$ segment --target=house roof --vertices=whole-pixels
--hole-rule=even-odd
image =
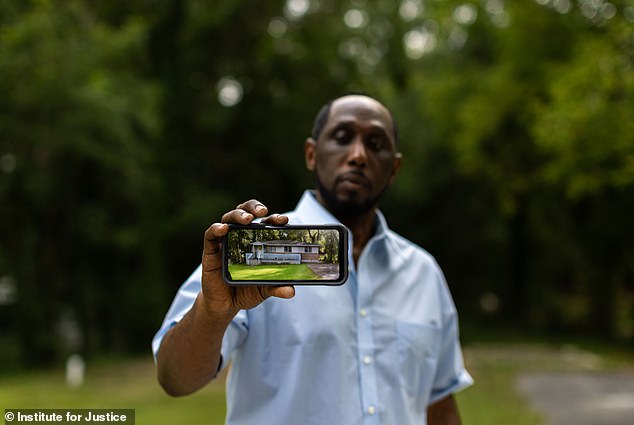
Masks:
[[[287,240],[270,240],[272,241],[256,242],[251,243],[254,245],[270,245],[291,246],[320,246],[319,244],[309,243],[301,241]]]

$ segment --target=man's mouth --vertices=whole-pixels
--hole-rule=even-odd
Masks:
[[[347,186],[358,187],[363,187],[367,189],[371,189],[371,183],[363,173],[359,172],[349,172],[339,175],[336,179],[336,184],[343,184]]]

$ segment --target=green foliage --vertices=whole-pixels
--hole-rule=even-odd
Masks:
[[[115,322],[117,304],[132,308],[123,292],[131,271],[122,269],[140,260],[145,229],[138,224],[147,215],[145,197],[153,191],[151,146],[160,131],[158,114],[159,88],[143,79],[144,63],[145,24],[139,19],[130,19],[116,29],[98,23],[93,13],[78,1],[61,8],[47,2],[34,4],[13,22],[3,26],[0,38],[0,127],[2,155],[16,164],[2,175],[0,189],[3,205],[1,222],[3,238],[0,254],[7,264],[3,272],[16,276],[19,305],[17,316],[26,355],[37,357],[55,348],[55,326],[60,314],[68,310],[87,323],[91,333],[101,339],[98,322],[106,318]]]
[[[595,2],[548,2],[400,1],[333,1],[307,2],[259,1],[90,2],[0,1],[0,278],[16,283],[17,305],[0,305],[1,331],[20,340],[25,362],[48,361],[70,350],[145,350],[177,287],[199,260],[202,230],[240,202],[257,197],[276,213],[291,209],[303,190],[314,183],[302,160],[303,146],[319,106],[346,91],[363,91],[380,96],[396,115],[404,159],[401,173],[382,206],[392,227],[432,251],[445,271],[460,312],[470,320],[503,320],[540,329],[588,332],[630,340],[633,334],[634,245],[627,233],[634,210],[633,69],[634,52],[633,5],[627,1],[613,2],[614,11]],[[78,326],[84,339],[73,338],[68,323]],[[498,300],[483,310],[482,299]]]
[[[575,59],[554,69],[547,90],[547,97],[537,103],[535,114],[536,118],[534,129],[535,141],[548,157],[542,168],[542,175],[549,183],[562,184],[568,196],[575,198],[596,194],[609,188],[619,189],[631,187],[634,180],[634,143],[631,136],[634,130],[634,74],[634,29],[631,24],[619,23],[605,29],[604,34],[590,34],[577,45]]]

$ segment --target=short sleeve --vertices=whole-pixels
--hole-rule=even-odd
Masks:
[[[166,315],[160,328],[155,335],[152,341],[152,349],[155,361],[165,334],[175,325],[176,325],[191,308],[201,289],[202,266],[199,266],[181,286],[178,291]],[[224,359],[228,358],[236,347],[240,345],[246,336],[248,328],[246,312],[240,311],[232,321],[227,330],[223,338],[222,348],[223,366],[227,363]]]
[[[179,322],[182,318],[191,308],[197,296],[201,289],[201,284],[202,266],[199,266],[181,286],[178,291],[166,315],[160,328],[155,335],[152,341],[152,349],[155,361],[164,336],[175,324]]]
[[[442,315],[442,323],[439,358],[438,365],[431,392],[429,405],[449,395],[459,391],[473,384],[473,379],[465,368],[459,339],[458,320],[457,313],[442,273],[439,271],[443,291],[441,293]]]
[[[228,364],[228,360],[236,349],[239,347],[246,338],[248,333],[248,316],[246,310],[241,310],[233,319],[226,331],[223,340],[221,349],[222,361],[220,369],[224,368]]]

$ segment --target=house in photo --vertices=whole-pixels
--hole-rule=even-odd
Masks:
[[[319,253],[320,245],[316,244],[299,241],[277,240],[270,240],[272,241],[256,242],[251,243],[251,252],[245,254],[247,265],[272,264],[292,264],[315,263],[319,263]]]

